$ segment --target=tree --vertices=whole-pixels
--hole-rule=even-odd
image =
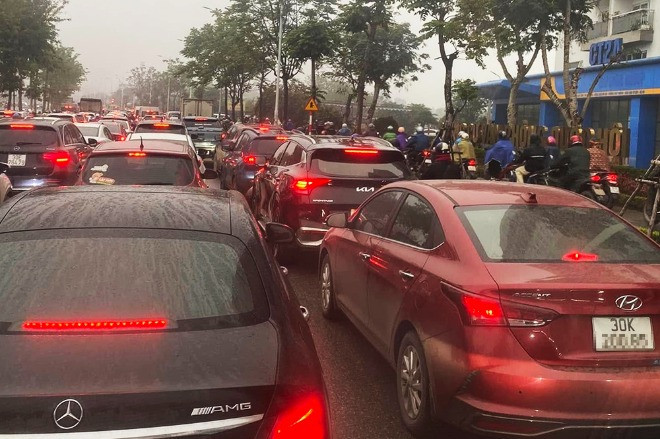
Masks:
[[[474,80],[468,79],[466,80],[458,80],[454,82],[452,90],[453,92],[453,101],[457,106],[455,114],[456,118],[468,123],[476,123],[485,113],[487,106],[487,100],[479,96],[479,90]]]
[[[72,94],[78,91],[86,76],[86,72],[83,66],[78,60],[78,56],[71,47],[56,46],[51,62],[50,63],[51,67],[47,75],[44,72],[44,102],[49,104],[51,108],[57,108],[58,106],[71,98]]]
[[[406,107],[408,111],[403,117],[399,117],[399,121],[412,132],[417,126],[437,125],[438,117],[432,113],[431,109],[425,105],[421,104],[411,104]]]
[[[445,122],[448,126],[452,125],[455,117],[455,110],[452,97],[453,71],[454,63],[462,54],[482,65],[488,43],[488,35],[478,28],[480,20],[475,20],[473,16],[480,16],[483,5],[482,0],[402,0],[402,4],[411,12],[416,14],[425,21],[422,31],[422,36],[426,38],[436,38],[445,70],[444,94],[446,107],[445,112]]]
[[[154,86],[157,80],[158,72],[154,67],[146,67],[143,63],[139,67],[132,68],[126,81],[136,98],[136,103],[139,105],[146,105],[151,106],[154,102]]]
[[[350,123],[351,112],[353,101],[357,96],[359,71],[366,41],[366,37],[362,34],[351,33],[345,31],[338,33],[338,51],[343,55],[334,57],[329,62],[331,70],[323,75],[333,80],[341,86],[336,90],[345,96],[345,101],[343,115],[343,123]]]

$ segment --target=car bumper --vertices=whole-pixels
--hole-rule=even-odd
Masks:
[[[65,180],[56,178],[46,177],[38,177],[40,176],[32,177],[16,177],[11,177],[12,189],[12,193],[22,192],[41,187],[48,186],[60,186],[66,184]]]

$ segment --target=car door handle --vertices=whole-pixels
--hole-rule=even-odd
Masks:
[[[415,275],[409,272],[410,271],[399,270],[399,273],[401,277],[404,281],[411,280],[415,278]]]
[[[371,257],[371,255],[363,252],[360,252],[359,255],[362,259],[362,260],[366,261],[370,259]]]

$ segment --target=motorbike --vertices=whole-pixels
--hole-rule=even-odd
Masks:
[[[411,173],[417,178],[424,174],[424,173],[432,163],[430,150],[424,150],[420,152],[417,152],[411,149],[407,149],[409,150],[404,151],[404,155],[406,162],[406,164]]]
[[[576,184],[577,189],[575,192],[609,207],[606,203],[614,204],[615,198],[614,196],[618,194],[617,176],[613,173],[593,173],[588,179],[584,179]],[[559,178],[560,170],[556,169],[551,169],[528,175],[527,184],[533,184],[557,187],[561,187]],[[605,177],[600,174],[607,174]]]
[[[618,199],[620,192],[618,184],[618,175],[613,172],[599,172],[591,172],[591,181],[594,186],[594,191],[597,192],[596,199],[599,203],[611,209]],[[600,195],[600,191],[597,191],[597,185],[600,185],[604,195]]]

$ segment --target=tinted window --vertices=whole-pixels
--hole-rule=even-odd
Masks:
[[[400,242],[422,248],[429,249],[435,248],[444,241],[444,236],[435,212],[428,204],[419,198],[413,195],[408,195],[401,207],[394,221],[390,234],[390,238]]]
[[[273,156],[271,163],[275,165],[278,165],[289,145],[289,143],[286,143],[282,145],[276,151]]]
[[[394,209],[402,194],[396,191],[388,191],[376,196],[361,210],[353,222],[353,228],[357,230],[376,235],[384,236],[388,224]]]
[[[221,129],[222,127],[220,123],[217,119],[198,119],[200,120],[194,119],[184,119],[184,123],[186,127],[199,128],[216,128]]]
[[[599,209],[556,206],[489,206],[476,208],[458,208],[464,223],[471,233],[474,244],[480,252],[484,260],[511,262],[561,262],[564,257],[575,252],[596,255],[599,262],[619,263],[623,262],[644,263],[660,263],[660,249],[615,216],[607,211]]]
[[[164,132],[170,134],[187,134],[185,126],[181,125],[175,125],[167,123],[155,123],[153,124],[141,124],[137,126],[135,132],[138,133],[162,133]]]
[[[238,141],[235,149],[236,151],[240,151],[245,147],[246,147],[249,142],[251,137],[246,133],[240,137]]]
[[[194,178],[193,164],[191,158],[168,155],[154,155],[150,154],[145,157],[131,157],[126,153],[115,155],[97,155],[89,158],[82,177],[83,184],[110,185],[162,185],[185,186],[191,184]]]
[[[75,143],[82,143],[82,144],[86,143],[84,137],[80,131],[77,126],[71,126],[72,134],[75,140]]]
[[[236,325],[267,316],[268,312],[265,295],[253,259],[245,246],[234,237],[195,233],[113,230],[107,231],[67,231],[35,233],[17,233],[3,236],[0,248],[0,300],[4,305],[0,311],[0,321],[19,322],[29,319],[66,320],[105,318],[118,319],[145,318],[165,318],[172,321],[218,317],[216,324]],[[34,267],[39,267],[39,276],[34,275]]]
[[[12,146],[24,144],[31,144],[49,146],[54,146],[58,144],[58,136],[56,131],[51,128],[43,128],[37,127],[29,130],[25,129],[17,130],[2,126],[4,127],[0,127],[0,146]]]
[[[115,133],[117,134],[121,133],[121,129],[122,130],[120,125],[114,123],[110,123],[106,125],[110,131],[111,133]]]
[[[71,126],[66,125],[63,130],[64,138],[64,142],[66,145],[70,145],[76,143],[76,139],[75,134],[71,128]]]
[[[282,162],[282,166],[288,166],[296,164],[302,162],[303,150],[298,144],[291,143],[291,146],[287,150]]]
[[[269,139],[265,139],[257,138],[251,142],[248,148],[248,152],[252,154],[261,155],[265,156],[269,158],[273,156],[273,155],[282,144],[283,140]]]
[[[388,179],[399,179],[408,178],[409,172],[402,154],[396,151],[380,151],[376,154],[365,154],[351,153],[341,149],[328,149],[316,151],[312,157],[311,168],[313,172],[335,177],[379,178]]]
[[[112,135],[110,131],[107,127],[104,127],[103,129],[103,133],[105,137],[112,140]]]
[[[99,129],[96,127],[78,127],[81,132],[84,136],[97,137],[99,133]]]

